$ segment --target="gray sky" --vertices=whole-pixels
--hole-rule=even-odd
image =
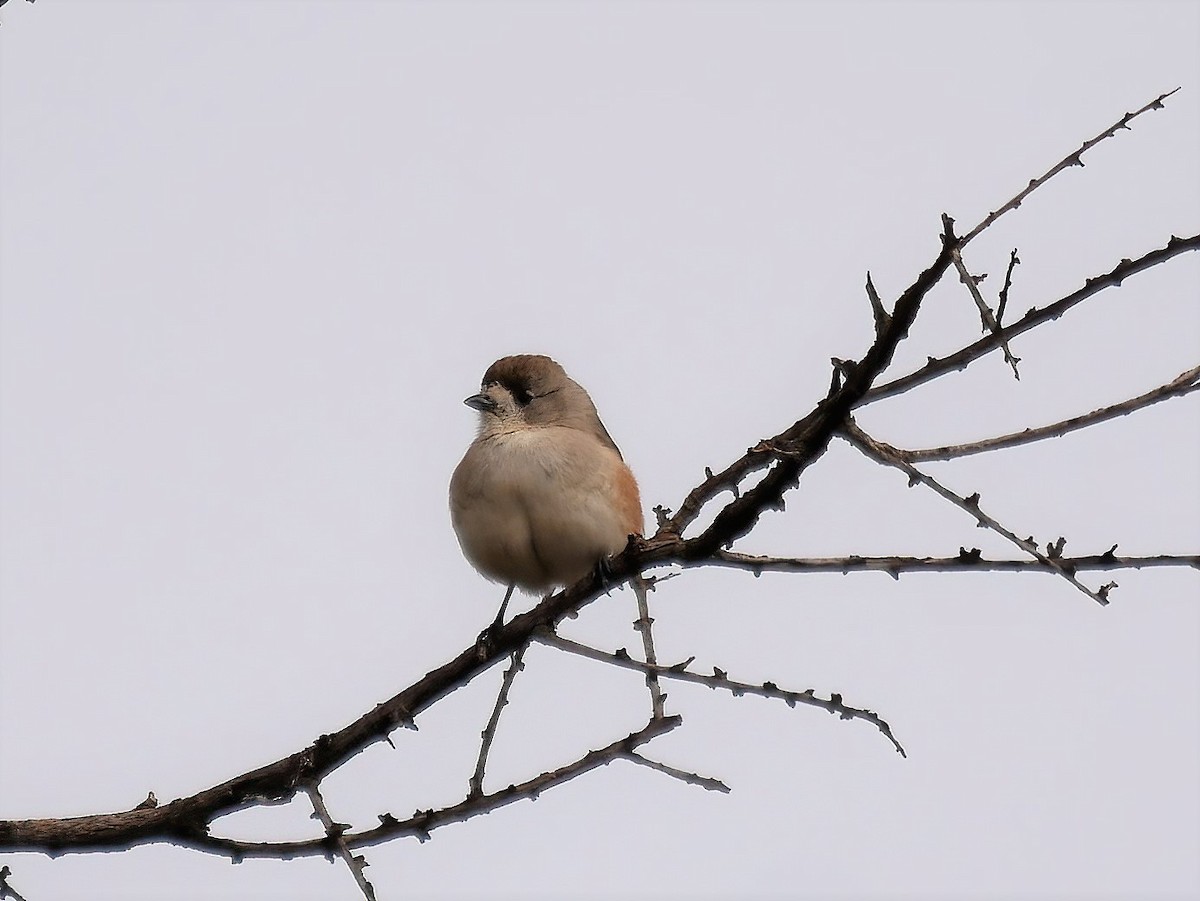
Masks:
[[[1119,115],[1180,84],[1180,94],[1067,172],[968,249],[993,295],[1011,247],[1021,249],[1011,304],[1017,314],[1195,228],[1200,200],[1200,7],[1193,3],[536,4],[13,2],[0,12],[0,817],[62,816],[132,808],[150,789],[167,802],[275,759],[346,723],[467,646],[500,598],[462,559],[447,518],[445,485],[475,426],[462,402],[491,360],[514,351],[551,353],[588,389],[641,482],[646,506],[676,504],[697,480],[808,411],[827,385],[829,358],[859,356],[873,337],[863,272],[892,300],[935,256],[941,211],[969,225]],[[582,897],[1049,898],[1194,897],[1200,890],[1200,611],[1194,571],[1125,573],[1106,610],[1050,576],[766,576],[693,570],[652,596],[662,658],[844,697],[885,715],[911,755],[903,761],[871,727],[814,711],[673,684],[668,704],[686,723],[646,753],[730,783],[726,797],[621,762],[481,819],[368,852],[380,898]],[[1056,420],[1143,392],[1197,364],[1200,261],[1191,256],[1134,278],[1015,343],[1023,378],[1015,383],[999,358],[861,414],[863,426],[898,446],[968,440]],[[1067,552],[1194,553],[1200,541],[1200,422],[1193,396],[1050,443],[929,468],[1024,535],[1068,538]],[[837,443],[739,550],[797,554],[1009,552],[964,515]],[[30,901],[107,898],[355,898],[346,869],[318,860],[238,864],[167,846],[115,855],[0,856]],[[639,677],[535,648],[514,688],[493,753],[492,789],[560,764],[642,726],[649,708]],[[461,799],[500,675],[496,669],[420,717],[420,730],[365,753],[325,783],[334,818],[361,826]],[[898,373],[978,337],[978,316],[959,285],[935,291],[896,363]],[[621,590],[564,626],[564,633],[607,648],[636,647],[634,598]],[[216,825],[245,838],[315,835],[301,802]]]

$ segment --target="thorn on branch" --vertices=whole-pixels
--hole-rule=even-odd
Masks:
[[[153,809],[158,807],[158,801],[154,792],[150,791],[145,799],[133,808],[135,810]],[[0,899],[4,896],[0,895]]]
[[[661,530],[666,527],[672,513],[671,509],[662,505],[656,505],[652,508],[656,518],[657,528]]]
[[[866,277],[866,290],[873,314],[876,339],[880,338],[892,321],[892,317],[884,308],[880,297],[872,281],[871,275],[868,270]]]
[[[853,376],[857,369],[859,364],[854,360],[831,357],[831,363],[838,374],[847,379]]]
[[[1047,555],[1051,560],[1059,559],[1062,557],[1066,539],[1060,536],[1056,542],[1051,543],[1047,543]]]
[[[1008,303],[1009,293],[1012,283],[1012,278],[1014,267],[1021,262],[1017,255],[1017,247],[1011,251],[1010,257],[1005,276],[1004,284],[999,294],[999,300],[995,318],[998,325],[1002,326],[1004,314]]]
[[[941,236],[944,246],[947,246],[954,242],[955,238],[953,228],[956,221],[947,214],[943,212],[941,215],[941,220],[943,227],[943,231]]]
[[[423,844],[431,839],[431,832],[427,827],[435,811],[431,808],[424,811],[417,807],[411,819],[414,821],[415,834],[418,839],[419,843]]]
[[[973,548],[968,552],[964,547],[960,547],[958,560],[966,564],[975,564],[980,562],[981,558],[981,550],[978,548]]]

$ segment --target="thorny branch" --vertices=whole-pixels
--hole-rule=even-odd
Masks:
[[[11,870],[7,865],[0,867],[0,901],[11,898],[14,901],[27,901],[24,897],[8,884],[8,878],[11,874]]]
[[[344,833],[349,827],[345,824],[334,822],[327,808],[317,785],[311,784],[304,787],[314,808],[314,818],[321,820],[329,845],[347,865],[366,901],[376,901],[374,889],[371,883],[366,879],[364,870],[367,865],[365,858],[360,856],[356,857],[348,847],[344,839]]]
[[[1019,359],[1013,356],[1005,339],[1000,333],[1000,327],[998,323],[998,317],[994,315],[981,293],[978,286],[982,276],[976,277],[969,272],[959,250],[954,253],[954,262],[962,283],[967,287],[980,313],[984,329],[992,334],[999,343],[1004,355],[1005,361],[1011,366],[1015,378],[1020,379],[1018,368]]]
[[[518,672],[524,668],[523,658],[527,645],[522,645],[513,652],[509,669],[505,672],[492,713],[486,726],[481,735],[481,746],[475,770],[469,782],[469,797],[477,797],[482,795],[482,786],[487,760],[503,708],[507,705],[509,692]]]
[[[618,584],[664,564],[736,566],[754,571],[855,571],[877,569],[893,574],[930,569],[1053,571],[1104,604],[1109,586],[1094,592],[1075,579],[1076,570],[1165,565],[1198,566],[1198,557],[1116,557],[1114,547],[1099,557],[1062,557],[1062,538],[1042,553],[1032,539],[1022,540],[980,511],[977,496],[962,498],[913,468],[912,461],[939,451],[955,456],[1003,447],[1073,430],[1194,389],[1196,376],[1111,408],[1021,434],[931,451],[902,452],[873,441],[849,420],[853,409],[906,391],[965,366],[1026,331],[1051,320],[1100,291],[1185,252],[1200,249],[1200,236],[1172,237],[1165,247],[1122,262],[1066,297],[1030,311],[1013,325],[1002,326],[1016,253],[1012,254],[991,332],[977,341],[890,383],[874,386],[917,316],[926,295],[961,258],[961,248],[1059,172],[1082,162],[1082,155],[1148,110],[1159,108],[1171,92],[1161,96],[1082,145],[958,239],[947,216],[935,258],[887,311],[869,279],[866,287],[875,325],[875,339],[859,360],[838,361],[828,394],[807,414],[775,436],[758,442],[723,471],[707,474],[673,513],[661,508],[657,533],[647,539],[635,539],[608,564],[608,580]],[[600,596],[608,586],[594,575],[553,595],[498,629],[482,652],[476,643],[340,730],[321,736],[301,751],[192,795],[157,806],[142,804],[123,812],[61,819],[0,821],[0,849],[63,851],[108,850],[164,841],[236,858],[342,853],[363,887],[362,860],[349,851],[408,835],[424,840],[437,827],[477,816],[539,793],[614,760],[627,760],[714,790],[725,790],[724,783],[647,759],[636,752],[642,744],[680,725],[681,718],[662,714],[661,693],[652,688],[654,715],[645,727],[557,769],[487,795],[481,787],[488,750],[524,648],[531,639],[645,674],[647,680],[674,679],[822,708],[843,718],[870,721],[904,754],[886,722],[871,710],[846,706],[838,693],[822,700],[811,691],[789,692],[770,682],[754,685],[731,680],[719,669],[710,676],[687,670],[688,661],[669,667],[657,663],[648,640],[645,662],[583,646],[553,634],[554,626]],[[1014,542],[1035,559],[1027,561],[986,561],[978,551],[962,549],[957,558],[844,558],[833,561],[753,557],[730,552],[732,543],[752,530],[763,512],[782,508],[786,493],[797,484],[801,473],[821,457],[835,433],[847,437],[868,454],[906,471]],[[416,728],[415,717],[511,654],[513,665],[506,674],[465,799],[442,809],[419,810],[405,820],[381,813],[379,826],[356,832],[332,821],[316,789],[321,780],[373,743],[388,739],[397,727]],[[325,828],[324,836],[289,842],[245,842],[209,834],[217,818],[249,807],[290,801],[300,790],[308,793]],[[726,491],[733,495],[699,534],[685,535],[707,505]],[[638,607],[643,639],[650,639],[648,604]],[[765,468],[767,472],[752,489],[740,490],[744,477]],[[6,882],[7,868],[0,870],[0,888],[19,899]]]
[[[1200,389],[1200,366],[1183,373],[1172,381],[1136,397],[1074,417],[1044,426],[1012,433],[976,442],[917,450],[903,450],[878,442],[892,454],[910,463],[945,460],[1032,443],[1043,439],[1058,437],[1106,421],[1123,416],[1168,399],[1185,396]]]
[[[934,479],[893,454],[884,446],[875,441],[850,420],[846,422],[843,433],[850,443],[870,458],[903,471],[909,476],[909,485],[924,484],[945,499],[976,518],[978,525],[991,529],[1034,557],[1042,565],[1056,572],[1080,591],[1103,605],[1108,605],[1107,595],[1116,585],[1112,582],[1095,591],[1077,579],[1073,572],[1069,571],[1053,553],[1042,553],[1033,539],[1022,539],[1017,535],[981,509],[978,493],[964,497],[950,490]]]
[[[883,572],[897,579],[904,573],[937,572],[1043,572],[1056,573],[1059,566],[1069,572],[1166,567],[1190,567],[1200,570],[1200,555],[1116,556],[1117,544],[1103,554],[1056,558],[1056,566],[1047,566],[1037,559],[984,559],[978,548],[960,548],[959,554],[953,557],[867,556],[854,555],[832,558],[796,558],[742,554],[723,550],[716,553],[713,559],[697,565],[718,566],[746,570],[757,576],[764,572],[797,572],[820,573]]]
[[[423,842],[429,839],[434,829],[467,820],[521,800],[536,800],[540,793],[616,760],[626,759],[629,754],[656,737],[672,730],[681,724],[682,718],[676,715],[651,720],[645,727],[600,749],[591,751],[571,763],[495,792],[467,798],[456,804],[440,809],[416,810],[413,815],[402,820],[389,813],[378,814],[379,826],[359,832],[344,832],[341,838],[349,848],[355,849],[377,845],[398,837],[411,836]],[[258,857],[283,858],[324,854],[327,849],[324,839],[285,842],[246,842],[225,838],[196,836],[183,844],[201,850],[224,854],[236,860]]]
[[[926,365],[907,375],[874,387],[866,392],[857,406],[861,406],[903,393],[950,372],[960,370],[999,347],[1000,339],[1008,340],[1047,322],[1058,319],[1068,310],[1106,288],[1119,287],[1126,278],[1163,263],[1182,253],[1200,250],[1200,234],[1182,238],[1172,236],[1165,247],[1151,251],[1136,259],[1124,259],[1107,273],[1087,280],[1081,288],[1042,308],[1032,308],[1018,321],[1001,329],[998,333],[986,335],[975,342],[943,358],[930,357]]]
[[[656,664],[656,656],[652,632],[653,620],[649,613],[648,596],[650,584],[639,575],[632,580],[632,586],[637,599],[639,618],[634,623],[634,628],[641,636],[644,655],[648,663]],[[665,711],[665,698],[656,673],[648,669],[646,673],[646,682],[651,698],[652,710],[654,718],[661,718]]]
[[[995,317],[997,323],[1001,325],[1007,306],[1009,294],[1012,284],[1012,277],[1015,266],[1020,263],[1017,253],[1017,249],[1015,247],[1011,253],[1009,262],[1006,269],[1004,283],[998,295],[998,304]]]
[[[960,246],[965,246],[1006,213],[1019,207],[1026,197],[1061,171],[1074,166],[1083,167],[1082,155],[1101,142],[1116,135],[1121,130],[1128,130],[1131,122],[1146,112],[1163,108],[1165,100],[1181,89],[1177,88],[1162,94],[1134,112],[1127,113],[1107,129],[1086,141],[1072,153],[1063,158],[1040,177],[1032,179],[1028,185],[998,209],[990,213],[962,239]]]
[[[639,661],[631,657],[624,648],[608,652],[582,644],[547,630],[538,632],[534,637],[539,642],[574,654],[622,668],[644,672],[653,672],[663,678],[705,685],[711,688],[729,691],[735,696],[752,695],[783,700],[790,708],[798,704],[817,707],[838,715],[842,720],[859,719],[871,723],[890,741],[898,753],[906,758],[906,752],[894,736],[888,724],[876,712],[846,705],[840,694],[834,693],[827,699],[819,698],[811,688],[801,692],[783,690],[772,682],[765,682],[757,685],[729,679],[724,671],[714,668],[714,673],[709,676],[686,669],[691,660],[670,666]]]
[[[699,786],[707,790],[725,793],[730,793],[730,787],[720,780],[679,769],[647,758],[635,752],[630,752],[624,756],[627,760],[671,776],[687,783]]]
[[[1173,236],[1165,249],[1152,252],[1134,261],[1124,260],[1108,274],[1087,281],[1082,289],[1040,311],[1034,309],[1013,326],[988,335],[966,348],[940,361],[932,358],[927,366],[911,375],[869,390],[855,403],[855,407],[899,393],[949,371],[964,368],[967,364],[1000,346],[1001,338],[1005,341],[1049,319],[1057,319],[1067,309],[1106,287],[1119,286],[1124,278],[1163,262],[1181,252],[1200,249],[1200,235],[1182,240]],[[758,455],[753,448],[720,473],[706,475],[706,479],[690,492],[675,515],[660,525],[660,535],[666,529],[680,536],[708,502],[725,491],[734,491],[746,476],[769,465],[771,460]],[[1098,144],[1127,128],[1133,120],[1147,111],[1162,108],[1166,99],[1180,89],[1176,88],[1161,95],[1133,113],[1128,113],[1107,129],[1083,144],[1029,184],[998,209],[990,213],[957,244],[960,250],[1007,212],[1017,208],[1028,196],[1066,168],[1083,165],[1082,156]],[[876,314],[876,336],[882,340],[883,334]],[[783,436],[777,436],[770,443],[778,443]]]

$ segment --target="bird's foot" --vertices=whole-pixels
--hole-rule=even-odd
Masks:
[[[595,568],[595,576],[607,596],[609,594],[613,585],[611,577],[612,573],[608,557],[602,557],[597,562]]]
[[[480,660],[486,659],[494,654],[504,624],[502,614],[478,634],[475,647],[477,655]]]

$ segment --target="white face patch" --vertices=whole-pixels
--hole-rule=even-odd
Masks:
[[[479,433],[481,437],[492,436],[508,432],[524,427],[524,409],[506,387],[500,384],[491,384],[483,387],[483,392],[496,403],[495,409],[490,411],[481,411],[479,422]]]

